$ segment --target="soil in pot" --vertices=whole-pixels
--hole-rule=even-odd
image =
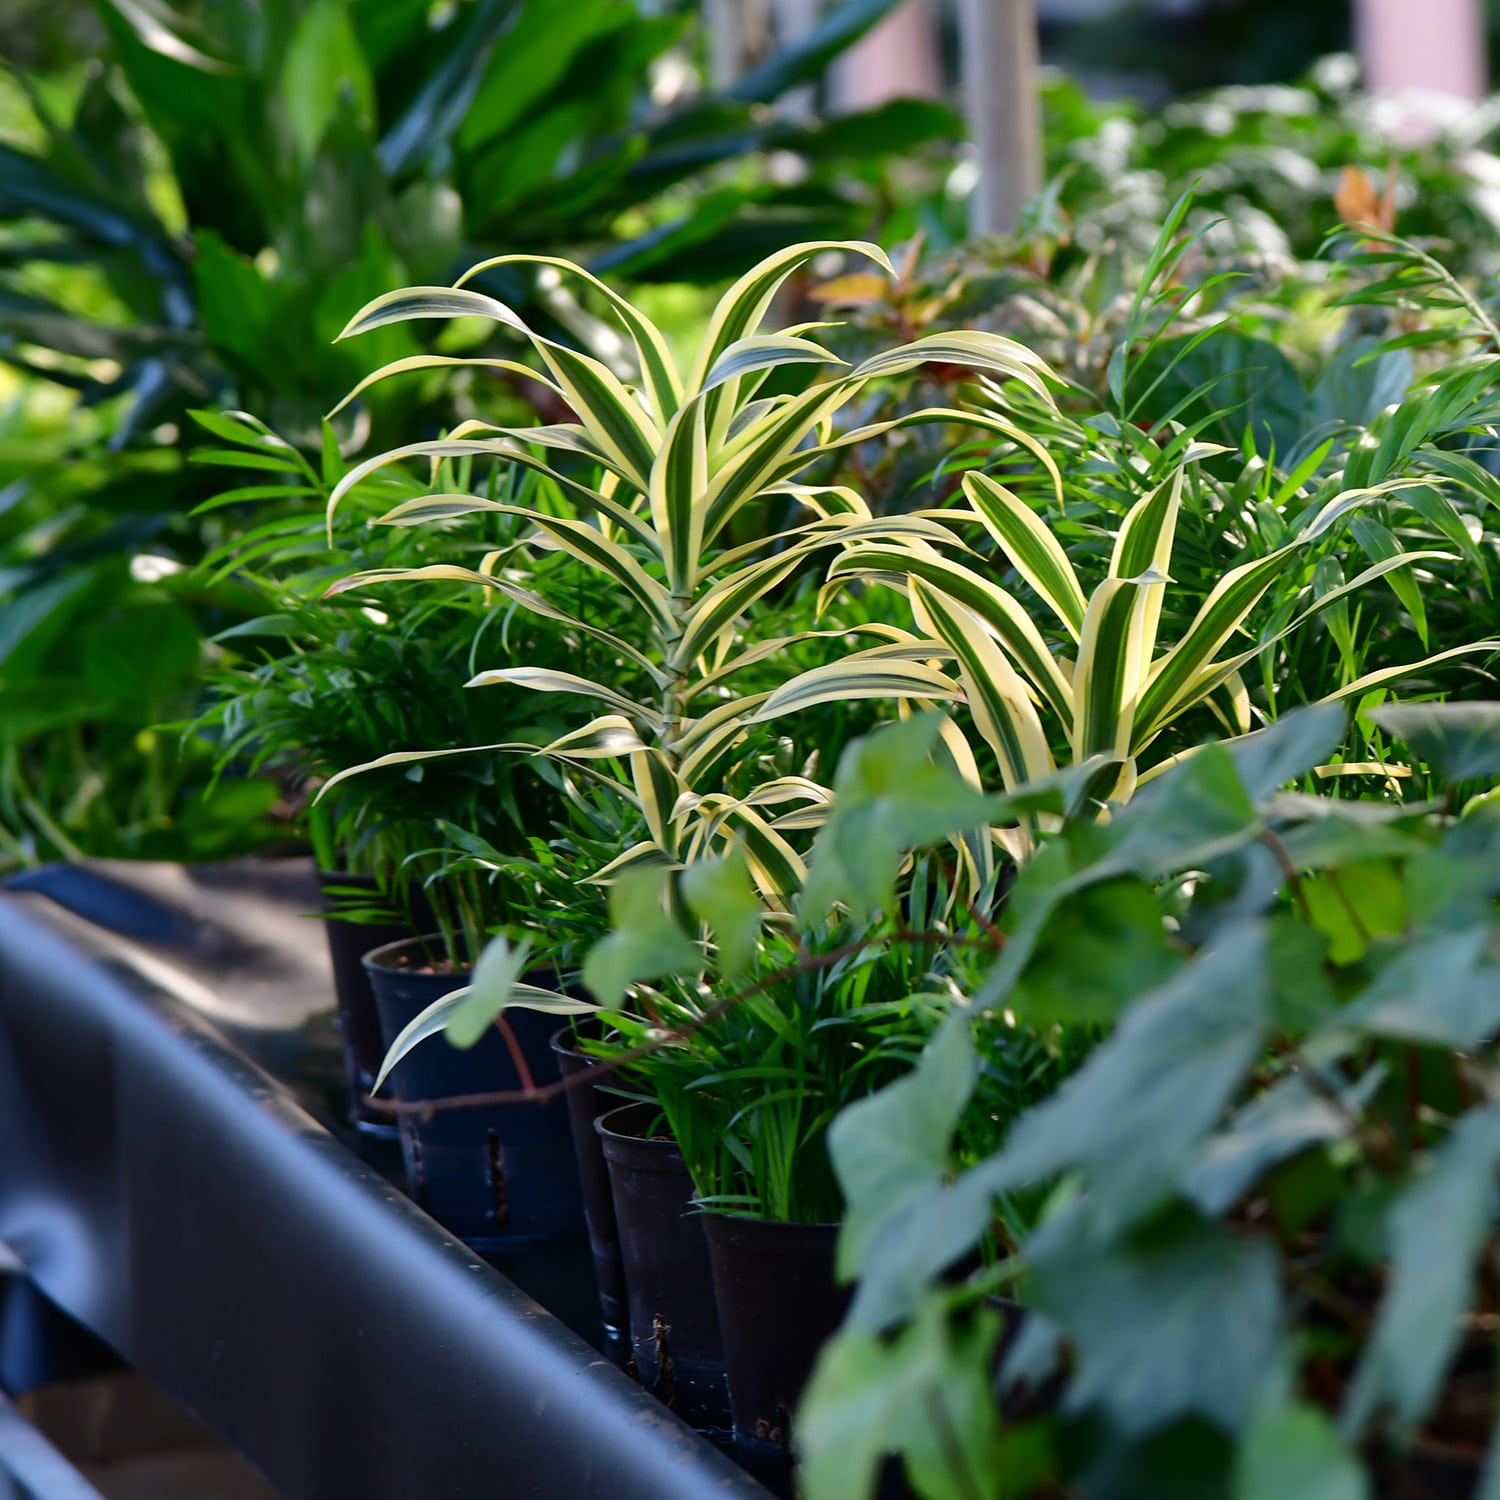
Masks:
[[[603,1145],[593,1121],[622,1104],[620,1098],[591,1083],[581,1083],[566,1092],[567,1101],[605,1338],[611,1341],[628,1339],[628,1306],[618,1228]],[[563,1077],[570,1078],[587,1073],[597,1066],[597,1060],[577,1048],[575,1027],[565,1026],[554,1033],[549,1042]]]
[[[790,1421],[821,1348],[841,1324],[853,1291],[835,1281],[837,1225],[782,1223],[726,1214],[704,1215],[728,1376],[736,1457],[770,1487],[785,1491],[788,1460],[793,1450]]]
[[[595,1122],[607,1164],[618,1226],[627,1295],[630,1343],[637,1372],[644,1386],[694,1426],[722,1428],[727,1418],[724,1364],[703,1216],[693,1208],[693,1184],[674,1141],[651,1134],[660,1112],[653,1105],[635,1104],[610,1111]]]
[[[359,899],[348,893],[359,892],[373,905],[381,899],[380,885],[373,876],[316,869],[322,912],[322,922],[329,951],[351,1101],[350,1118],[356,1129],[395,1140],[399,1130],[390,1116],[370,1110],[364,1103],[372,1089],[385,1051],[370,978],[361,962],[365,952],[417,936],[417,931],[404,921],[358,922],[337,915]],[[413,915],[426,914],[426,901],[419,896],[420,908]]]
[[[529,1244],[583,1237],[582,1203],[567,1107],[560,1099],[543,1104],[521,1103],[399,1115],[409,1194],[435,1218],[481,1253],[514,1254]],[[385,1087],[402,1104],[521,1088],[522,1081],[502,1034],[493,1028],[472,1049],[460,1050],[438,1037],[421,1044],[397,1065]],[[385,1046],[430,1003],[468,982],[466,972],[436,972],[441,950],[436,938],[419,938],[394,943],[365,955]],[[561,1076],[548,1041],[556,1018],[537,1012],[513,1008],[507,1017],[535,1082],[543,1085]]]

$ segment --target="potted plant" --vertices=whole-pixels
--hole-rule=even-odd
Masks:
[[[334,920],[327,921],[356,1109],[378,1129],[399,1121],[408,1186],[414,1197],[463,1237],[497,1251],[577,1235],[578,1193],[564,1110],[495,1112],[428,1119],[368,1105],[386,1048],[431,1001],[463,985],[474,956],[509,914],[503,870],[473,852],[526,827],[544,827],[560,805],[557,787],[545,779],[512,777],[510,760],[452,761],[378,772],[320,795],[342,767],[401,744],[511,737],[545,742],[556,730],[528,715],[535,699],[464,695],[461,672],[502,638],[538,659],[569,656],[572,646],[542,620],[527,634],[488,610],[479,595],[383,597],[384,610],[339,587],[343,560],[322,542],[320,513],[287,516],[227,546],[207,565],[261,591],[266,613],[224,635],[216,706],[201,723],[220,734],[223,759],[278,769],[297,818],[312,836]],[[514,1028],[521,1070],[501,1037],[476,1056],[415,1060],[393,1083],[402,1100],[472,1092],[494,1073],[547,1081],[558,1076],[543,1020],[527,1015]],[[450,558],[466,545],[434,529],[393,534],[381,557],[421,569],[439,545]],[[394,475],[380,489],[384,501],[422,491]],[[287,447],[263,431],[253,448]],[[369,535],[361,528],[352,543],[362,553]],[[322,481],[304,462],[309,489]]]

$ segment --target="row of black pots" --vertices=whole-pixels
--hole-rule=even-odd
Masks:
[[[578,1263],[559,1251],[581,1242],[584,1222],[606,1341],[628,1338],[629,1355],[643,1384],[693,1425],[714,1432],[731,1425],[736,1456],[775,1488],[786,1486],[789,1420],[818,1349],[840,1320],[848,1298],[832,1276],[836,1226],[780,1224],[696,1210],[692,1182],[674,1142],[651,1132],[658,1113],[584,1079],[549,1104],[519,1103],[427,1112],[415,1106],[446,1098],[519,1089],[522,1081],[504,1037],[492,1030],[473,1049],[419,1046],[394,1069],[386,1091],[403,1109],[397,1117],[409,1195],[453,1233],[508,1271],[543,1302],[578,1327]],[[327,924],[349,1074],[357,1111],[367,1097],[388,1045],[415,1016],[466,978],[443,969],[433,941],[334,917]],[[518,1008],[507,1016],[533,1081],[543,1083],[589,1071],[597,1065],[552,1018]],[[361,1128],[389,1131],[389,1115],[368,1110],[354,1117]],[[355,888],[356,877],[323,876],[325,888]]]
[[[786,1489],[791,1455],[791,1417],[819,1350],[841,1321],[850,1295],[834,1281],[836,1225],[780,1223],[697,1210],[691,1178],[674,1140],[653,1130],[660,1113],[653,1105],[636,1103],[604,1111],[590,1118],[595,1144],[576,1136],[581,1165],[596,1148],[606,1164],[609,1187],[608,1218],[618,1232],[618,1265],[624,1276],[632,1360],[643,1384],[694,1426],[720,1430],[728,1417],[738,1459],[775,1489]],[[606,1102],[611,1097],[587,1084],[576,1091]]]

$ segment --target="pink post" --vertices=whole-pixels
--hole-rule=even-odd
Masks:
[[[906,0],[849,52],[840,65],[838,91],[840,107],[850,111],[869,109],[897,97],[942,97],[942,82],[938,43],[937,5],[931,0]]]
[[[1482,0],[1356,0],[1356,31],[1367,87],[1375,91],[1431,90],[1474,100],[1484,96],[1487,82]]]

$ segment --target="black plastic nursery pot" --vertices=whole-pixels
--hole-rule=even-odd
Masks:
[[[584,1237],[582,1202],[567,1105],[554,1100],[399,1114],[399,1122],[410,1197],[457,1236],[481,1253],[507,1255]],[[395,1067],[386,1086],[397,1103],[416,1104],[464,1095],[519,1090],[523,1083],[503,1036],[493,1027],[474,1047],[462,1051],[438,1037],[417,1047]],[[441,944],[435,936],[398,941],[364,955],[385,1044],[431,1004],[469,981],[467,972],[440,972]],[[557,1059],[548,1044],[555,1018],[516,1008],[507,1017],[535,1083],[544,1084],[559,1079]]]
[[[589,1082],[568,1089],[566,1097],[583,1198],[584,1209],[605,1335],[611,1339],[628,1338],[628,1305],[619,1234],[602,1141],[593,1124],[601,1115],[620,1107],[620,1098]],[[597,1060],[575,1047],[575,1029],[568,1025],[555,1032],[549,1042],[563,1078],[575,1078],[597,1068]]]
[[[370,1110],[364,1102],[372,1090],[385,1052],[370,978],[361,960],[367,952],[419,935],[408,924],[395,922],[368,923],[351,921],[336,914],[349,904],[339,893],[358,890],[377,900],[381,892],[375,877],[318,868],[316,872],[332,972],[336,1004],[351,1095],[351,1120],[359,1129],[394,1138],[398,1129],[390,1117]]]
[[[704,1215],[728,1376],[735,1445],[754,1472],[764,1463],[775,1465],[792,1451],[790,1421],[823,1344],[836,1332],[850,1303],[851,1288],[839,1286],[834,1276],[838,1225],[774,1222],[727,1214]]]
[[[693,1207],[694,1187],[674,1141],[648,1134],[659,1113],[653,1105],[633,1104],[610,1111],[594,1122],[606,1158],[617,1220],[628,1299],[630,1340],[636,1370],[644,1386],[694,1426],[723,1427],[727,1414],[724,1359],[703,1217]]]

